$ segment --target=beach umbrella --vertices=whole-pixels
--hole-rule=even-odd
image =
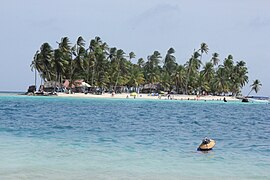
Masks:
[[[131,94],[130,92],[130,96],[137,96],[137,93],[136,92],[132,92]]]

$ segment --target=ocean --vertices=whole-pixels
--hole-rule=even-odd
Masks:
[[[16,180],[53,179],[66,180],[77,179],[81,180],[90,179],[137,179],[164,179],[168,180],[181,179],[187,180],[196,179],[264,179],[270,179],[270,103],[251,103],[212,101],[141,100],[137,99],[95,99],[21,96],[13,94],[0,94],[0,179]],[[212,151],[206,152],[197,151],[197,147],[206,136],[216,140],[216,145]]]

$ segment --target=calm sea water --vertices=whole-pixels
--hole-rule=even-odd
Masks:
[[[156,101],[133,99],[80,99],[49,97],[30,97],[1,94],[0,99],[0,179],[127,179],[193,179],[197,178],[218,179],[270,179],[270,104],[263,104],[228,102],[216,102],[174,101],[164,100]],[[214,138],[217,142],[213,151],[206,153],[195,151],[204,136]]]

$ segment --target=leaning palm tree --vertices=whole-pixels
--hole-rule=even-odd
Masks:
[[[249,96],[249,94],[253,91],[255,91],[256,94],[260,89],[262,85],[260,81],[257,79],[255,80],[254,80],[252,85],[251,86],[250,85],[251,89],[247,96]]]
[[[35,55],[34,56],[33,60],[30,66],[31,67],[31,71],[33,71],[34,68],[35,70],[35,86],[36,88],[37,80],[37,76],[38,62],[39,51],[36,51]]]

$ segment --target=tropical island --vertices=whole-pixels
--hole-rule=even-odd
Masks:
[[[86,41],[80,35],[74,45],[70,41],[68,37],[64,37],[57,43],[58,47],[54,48],[47,42],[43,43],[40,48],[35,54],[30,68],[35,71],[35,85],[28,89],[28,92],[37,93],[44,92],[85,93],[99,94],[108,93],[129,93],[133,92],[142,93],[165,94],[163,93],[174,94],[180,94],[202,96],[210,95],[215,96],[241,96],[241,89],[249,82],[247,65],[243,60],[235,61],[232,55],[228,55],[223,61],[215,51],[210,59],[203,64],[203,56],[209,52],[209,48],[207,44],[203,43],[188,57],[185,64],[178,64],[174,55],[175,51],[172,47],[168,49],[167,54],[163,57],[160,52],[156,51],[144,58],[138,58],[136,63],[131,63],[136,56],[134,52],[125,53],[124,50],[114,47],[110,47],[107,43],[102,41],[100,37],[96,37],[90,41],[89,45],[86,45]],[[256,79],[251,86],[251,91],[253,90],[257,93],[261,86],[261,82]],[[46,87],[42,86],[36,92],[37,82],[37,72]]]

